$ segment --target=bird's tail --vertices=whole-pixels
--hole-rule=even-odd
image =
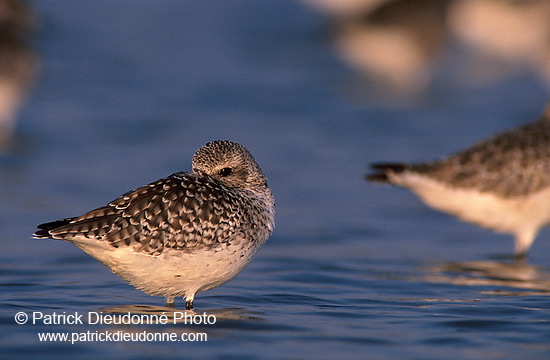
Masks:
[[[64,219],[46,223],[38,225],[38,229],[33,235],[33,237],[38,239],[43,238],[53,238],[51,234],[50,235],[50,230],[56,229],[57,228],[68,224],[76,218],[66,218],[68,219]]]
[[[390,183],[391,181],[388,176],[389,172],[390,173],[398,174],[403,172],[409,168],[409,166],[405,164],[401,163],[377,163],[369,165],[374,172],[366,175],[365,176],[366,179],[372,182],[379,183]]]

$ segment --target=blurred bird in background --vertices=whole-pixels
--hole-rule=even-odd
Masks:
[[[550,85],[550,1],[546,0],[326,0],[303,0],[325,14],[332,26],[332,44],[336,52],[343,61],[362,75],[379,89],[384,90],[383,94],[402,94],[417,97],[427,90],[434,80],[434,74],[443,70],[457,73],[450,76],[455,83],[478,86],[523,71],[532,71]]]
[[[38,70],[38,59],[31,47],[29,38],[34,29],[35,21],[34,16],[25,2],[18,0],[0,0],[0,148],[8,146],[11,140],[15,127],[17,112],[29,89]]]

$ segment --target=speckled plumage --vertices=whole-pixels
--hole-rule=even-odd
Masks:
[[[377,172],[367,176],[370,181],[399,185],[410,189],[418,195],[429,205],[435,208],[452,214],[464,220],[498,231],[514,234],[516,238],[516,255],[524,255],[532,244],[540,228],[550,223],[550,106],[541,119],[523,126],[503,132],[480,142],[452,156],[436,161],[414,164],[404,164],[392,163],[371,165]]]
[[[219,285],[229,280],[244,268],[267,239],[274,226],[274,201],[265,176],[247,149],[236,143],[225,141],[216,141],[207,144],[197,151],[193,159],[193,173],[179,172],[126,193],[108,204],[81,216],[57,221],[40,225],[34,237],[59,239],[70,241],[94,257],[136,287],[152,295],[166,296],[171,303],[174,296],[186,296],[187,307],[192,307],[194,294]]]

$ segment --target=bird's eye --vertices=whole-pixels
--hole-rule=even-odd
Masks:
[[[232,168],[227,167],[222,169],[217,173],[222,177],[225,177],[231,174],[233,170]]]

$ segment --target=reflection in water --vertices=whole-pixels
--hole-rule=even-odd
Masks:
[[[34,21],[32,15],[24,2],[17,0],[0,0],[0,148],[8,146],[14,131],[16,113],[37,71],[38,61],[29,44],[28,38],[32,30]]]
[[[210,309],[207,311],[178,309],[172,307],[148,305],[137,305],[125,305],[100,309],[98,312],[101,312],[105,314],[125,314],[129,313],[133,314],[150,315],[166,315],[172,324],[175,316],[176,318],[176,323],[185,323],[185,319],[182,319],[182,313],[191,316],[197,315],[201,316],[205,313],[208,315],[213,315],[216,317],[216,321],[223,320],[263,320],[258,316],[261,314],[234,308]]]
[[[431,282],[455,284],[456,285],[477,285],[502,286],[530,290],[529,294],[533,294],[532,290],[546,295],[550,290],[550,272],[529,264],[525,261],[468,261],[466,262],[454,262],[446,263],[434,266],[429,269],[430,274],[426,275],[424,279]],[[498,294],[504,294],[500,290]],[[512,294],[518,295],[517,291]]]

